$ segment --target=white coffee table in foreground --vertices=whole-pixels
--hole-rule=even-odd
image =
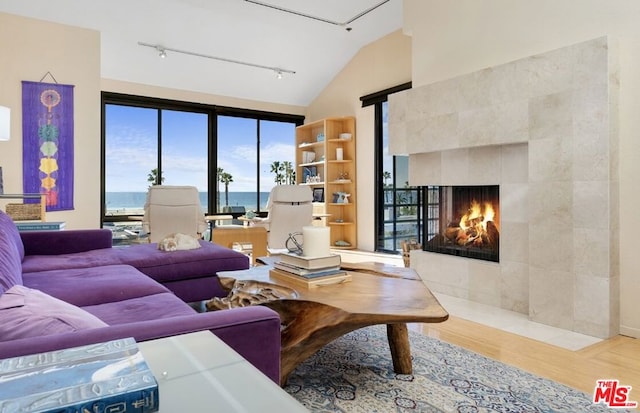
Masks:
[[[309,412],[302,405],[217,337],[208,331],[204,331],[138,343],[142,353],[159,383],[160,411],[166,413],[211,411],[230,412]]]

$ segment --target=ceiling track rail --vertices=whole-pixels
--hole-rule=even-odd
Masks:
[[[352,28],[349,25],[364,16],[392,0],[385,0],[357,14],[344,22],[335,21],[293,10],[255,0],[244,0],[247,2],[279,11],[314,20],[329,24],[346,28],[347,31],[351,31]]]

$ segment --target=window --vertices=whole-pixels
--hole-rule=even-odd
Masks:
[[[272,164],[293,166],[295,127],[303,123],[303,116],[271,113],[103,92],[102,140],[103,148],[102,210],[103,226],[113,229],[115,243],[128,243],[139,236],[140,222],[131,218],[142,215],[148,187],[156,183],[171,185],[195,185],[199,190],[203,209],[207,214],[230,213],[237,216],[249,210],[264,211],[269,193],[276,180],[276,173],[286,173],[286,168],[273,169]]]
[[[411,87],[411,83],[407,83],[381,92],[362,97],[363,106],[374,105],[375,115],[375,152],[376,200],[375,207],[376,251],[382,252],[399,253],[402,249],[402,241],[415,240],[420,242],[422,227],[422,193],[420,188],[408,186],[408,156],[392,156],[388,151],[389,142],[388,129],[388,95]]]
[[[104,152],[104,170],[109,173],[104,174],[104,191],[106,215],[120,215],[141,214],[148,185],[148,176],[157,165],[158,141],[158,111],[154,109],[116,105],[105,105],[105,117],[110,121],[105,125]]]
[[[265,211],[267,200],[272,187],[278,183],[295,183],[294,165],[295,161],[295,123],[264,120],[243,117],[219,116],[217,121],[218,185],[218,212]]]

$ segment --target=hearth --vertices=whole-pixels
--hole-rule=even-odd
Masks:
[[[499,210],[499,185],[490,186],[426,186],[426,201],[424,205],[425,226],[424,231],[423,250],[428,251],[490,261],[499,262],[499,233],[500,229]]]

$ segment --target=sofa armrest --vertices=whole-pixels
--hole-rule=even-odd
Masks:
[[[80,230],[42,231],[20,232],[25,251],[25,255],[54,255],[83,252],[97,249],[112,248],[112,232],[108,229],[84,229]]]
[[[210,330],[242,356],[275,382],[279,384],[280,376],[280,319],[276,311],[260,306],[255,306],[181,316],[116,325],[67,333],[0,342],[0,359],[44,352],[102,342],[120,338],[133,337],[138,342],[206,330]]]

